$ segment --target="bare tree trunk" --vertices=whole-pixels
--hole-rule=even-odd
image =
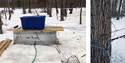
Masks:
[[[8,2],[8,8],[9,16],[9,20],[11,20],[11,15],[10,6],[10,2]]]
[[[61,2],[61,8],[60,13],[61,11],[61,17],[60,21],[64,21],[64,17],[63,6],[63,0],[59,1]]]
[[[57,1],[59,0],[55,0],[55,2],[56,12],[57,20],[58,18],[58,13],[59,13],[57,4],[59,3]]]
[[[21,0],[17,0],[17,7],[20,8],[21,6]]]
[[[48,0],[46,0],[46,3],[47,13],[49,16],[49,5]]]
[[[25,4],[24,0],[22,0],[23,12],[23,14],[26,14]]]
[[[120,0],[119,8],[117,16],[117,19],[115,20],[119,20],[120,12],[122,0]]]
[[[91,0],[91,45],[93,45],[105,48],[104,45],[106,40],[110,37],[111,37],[111,0]],[[91,63],[110,63],[110,60],[107,54],[106,50],[100,49],[95,47],[91,47]],[[109,54],[110,56],[111,54],[111,48],[110,46],[108,50]],[[107,45],[109,44],[111,40],[110,39],[107,43]]]
[[[38,17],[39,15],[36,9],[35,10],[35,11],[37,15]]]
[[[82,24],[82,7],[80,10],[80,24]]]
[[[11,20],[11,13],[10,8],[8,8],[9,10],[9,20]]]
[[[44,0],[44,12],[46,12],[46,0]]]
[[[7,20],[6,9],[4,6],[5,16],[6,21]]]
[[[48,13],[49,13],[49,17],[52,17],[52,10],[53,9],[49,8]]]
[[[52,2],[54,1],[48,0],[49,8],[48,12],[49,10],[49,17],[52,17]]]
[[[29,0],[29,8],[28,13],[31,13],[31,0]]]
[[[2,30],[2,26],[3,24],[1,18],[1,12],[0,14],[0,34],[3,34]]]
[[[72,14],[73,10],[74,9],[69,9],[70,13],[69,11],[69,14]]]
[[[80,7],[81,5],[80,14],[80,24],[82,24],[82,2],[84,1],[81,0]]]
[[[66,10],[67,6],[67,0],[62,0],[64,1],[63,4],[65,9],[64,10],[64,16],[67,17],[67,8]]]
[[[73,10],[73,6],[74,0],[70,0],[69,7],[72,8],[68,10],[70,11],[69,14],[72,14]]]
[[[15,10],[15,0],[12,0],[12,9]]]
[[[112,0],[112,12],[111,10],[112,14],[112,17],[116,17],[117,15],[117,10],[116,12],[117,8],[118,0]]]
[[[55,0],[55,1],[56,13],[56,14],[60,13],[58,12],[58,8],[57,4],[58,4],[57,0]]]

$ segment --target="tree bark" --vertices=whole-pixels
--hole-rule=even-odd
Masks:
[[[111,38],[111,8],[110,4],[111,6],[111,1],[109,0],[91,0],[91,45],[93,45],[101,47],[105,48],[104,47],[105,42],[110,36]],[[110,60],[107,54],[106,50],[98,49],[100,48],[91,47],[91,63],[110,63]],[[109,47],[108,51],[111,56],[111,47]],[[107,43],[108,44],[110,43],[110,39]]]
[[[120,12],[122,0],[120,0],[119,9],[117,15],[118,13],[117,18],[116,20],[119,20]]]

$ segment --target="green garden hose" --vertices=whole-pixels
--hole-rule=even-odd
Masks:
[[[37,54],[37,50],[34,44],[35,54],[35,56],[32,62],[33,63],[35,61]]]

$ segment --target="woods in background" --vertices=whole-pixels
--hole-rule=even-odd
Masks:
[[[67,10],[71,11],[68,13],[71,14],[72,14],[73,10],[73,8],[80,8],[87,6],[86,5],[86,0],[3,0],[5,1],[0,1],[0,7],[9,8],[7,9],[13,8],[11,9],[15,10],[15,8],[22,8],[23,10],[23,14],[26,14],[26,12],[27,14],[26,9],[29,9],[28,12],[29,13],[31,13],[31,9],[38,8],[40,8],[45,9],[41,11],[48,13],[47,14],[50,16],[48,17],[52,17],[52,8],[56,8],[56,14],[60,13],[58,12],[60,11],[61,12],[60,15],[61,15],[60,18],[61,18],[60,21],[64,21],[64,17],[67,17]],[[80,11],[80,13],[82,13],[81,10],[82,12],[82,8]],[[59,10],[57,9],[59,8],[62,10]],[[80,19],[81,21],[81,16]],[[10,15],[11,17],[11,14]]]
[[[125,0],[112,0],[112,5],[111,3],[112,7],[112,17],[117,19],[118,20],[119,20],[121,16],[121,19],[124,15],[125,17]]]
[[[11,9],[14,10],[17,8],[21,8],[22,9],[22,13],[24,14],[28,13],[32,13],[32,9],[34,9],[36,14],[37,14],[38,17],[39,15],[39,14],[36,9],[36,8],[40,8],[42,13],[43,12],[44,12],[48,14],[50,18],[51,16],[52,18],[52,8],[55,8],[56,10],[56,15],[58,20],[58,17],[60,17],[59,21],[60,19],[60,21],[64,21],[67,16],[67,14],[72,14],[73,12],[73,8],[81,8],[79,12],[80,12],[79,24],[82,24],[82,8],[85,7],[86,7],[86,0],[0,0],[0,7],[5,9],[1,10],[1,12],[3,11],[5,15],[5,19],[7,20],[7,16],[6,12],[10,13],[9,14],[9,16],[8,20],[11,20]],[[2,25],[0,22],[0,30],[2,30]],[[58,15],[60,11],[60,16],[59,16]],[[25,10],[28,9],[28,12]],[[67,12],[69,9],[69,13]],[[1,31],[0,33],[2,33]]]
[[[7,4],[10,4],[10,7],[13,9],[18,8],[22,8],[23,4],[26,8],[32,7],[30,8],[48,8],[46,7],[51,8],[61,8],[61,3],[63,3],[65,9],[66,8],[72,8],[81,7],[80,3],[81,4],[82,3],[83,4],[82,7],[85,7],[86,5],[86,0],[2,0],[4,1],[0,0],[0,7],[7,7]]]

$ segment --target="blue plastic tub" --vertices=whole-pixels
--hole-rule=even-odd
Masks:
[[[22,25],[22,28],[25,29],[44,29],[45,21],[45,17],[47,16],[22,16],[24,17],[20,17]]]

